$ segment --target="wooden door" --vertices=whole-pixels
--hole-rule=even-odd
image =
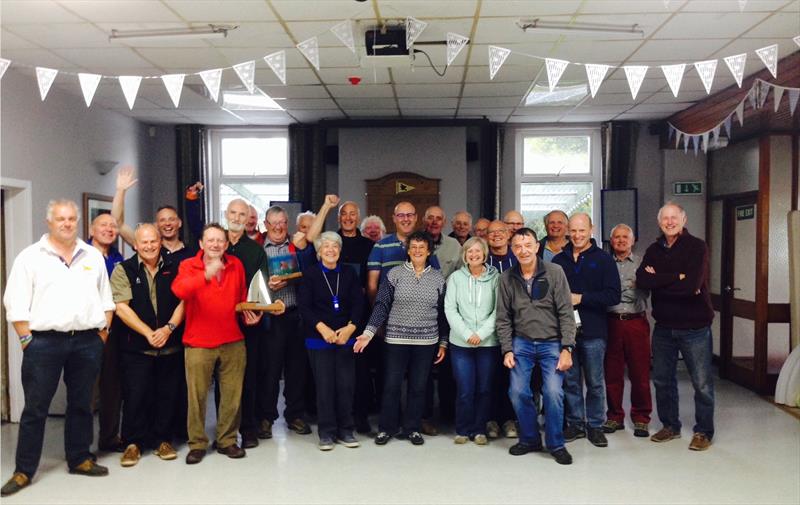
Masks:
[[[418,228],[422,228],[422,217],[424,212],[429,206],[439,206],[439,189],[440,179],[433,179],[424,177],[417,174],[406,172],[395,172],[377,179],[366,180],[367,190],[366,200],[367,204],[367,215],[376,215],[382,218],[387,228],[387,233],[393,233],[395,229],[392,218],[395,205],[402,201],[408,201],[416,207]]]

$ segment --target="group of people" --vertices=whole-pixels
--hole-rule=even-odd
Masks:
[[[214,223],[203,224],[190,209],[186,219],[200,238],[197,248],[180,240],[182,222],[175,207],[160,207],[153,222],[131,227],[124,222],[124,195],[136,182],[131,168],[120,170],[112,212],[95,217],[87,243],[77,237],[78,206],[70,200],[50,201],[46,214],[48,233],[14,260],[4,301],[23,348],[22,382],[25,395],[13,476],[1,489],[5,497],[31,484],[41,456],[46,416],[62,371],[67,389],[65,449],[70,473],[97,476],[109,474],[89,450],[93,440],[92,389],[100,375],[100,450],[120,451],[122,467],[134,466],[149,448],[162,460],[176,460],[175,440],[187,440],[186,464],[200,464],[210,447],[205,427],[206,401],[212,382],[216,392],[216,452],[238,459],[272,435],[282,377],[288,429],[303,436],[311,433],[306,413],[316,414],[320,450],[360,446],[355,433],[370,433],[369,413],[378,411],[377,445],[398,437],[418,446],[439,430],[433,422],[434,393],[438,393],[439,420],[454,420],[454,443],[484,445],[501,436],[519,439],[508,451],[514,456],[546,449],[560,465],[573,462],[565,444],[585,436],[594,446],[607,447],[606,435],[626,428],[623,398],[625,367],[631,383],[631,417],[635,436],[649,437],[651,354],[658,415],[663,426],[650,440],[663,443],[681,436],[676,373],[678,352],[684,357],[694,387],[696,420],[690,450],[707,450],[714,433],[710,326],[713,315],[708,290],[706,245],[686,230],[686,214],[676,203],[666,203],[657,214],[662,234],[641,257],[631,251],[635,240],[632,228],[621,223],[610,232],[611,255],[595,243],[590,215],[555,210],[543,218],[548,235],[540,240],[517,210],[493,221],[458,211],[451,222],[453,233],[445,236],[446,215],[438,205],[425,210],[419,231],[417,210],[411,202],[398,202],[392,216],[395,232],[390,234],[376,215],[361,221],[358,205],[327,194],[319,212],[298,215],[296,233],[289,235],[289,214],[278,205],[266,209],[263,234],[258,229],[258,211],[241,198],[230,201],[225,211],[226,228]],[[275,303],[255,311],[247,308],[248,289],[255,276],[262,276]],[[125,260],[114,247],[119,233],[136,251]],[[338,208],[338,231],[322,231],[328,212]],[[187,189],[187,207],[199,206],[199,184]],[[649,295],[656,324],[651,338],[646,309]],[[401,405],[403,381],[407,386],[405,406]],[[544,444],[540,434],[540,416],[544,421]]]

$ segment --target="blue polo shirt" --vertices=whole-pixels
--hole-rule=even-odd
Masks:
[[[104,260],[108,275],[109,279],[116,265],[124,260],[124,257],[113,245],[109,247],[108,255],[104,256]],[[92,243],[92,237],[87,242],[90,246]]]
[[[399,240],[395,234],[389,234],[374,245],[370,253],[367,263],[367,271],[381,271],[379,284],[385,279],[388,272],[394,267],[405,263],[408,259],[405,247],[405,243]],[[439,270],[440,266],[437,258],[432,251],[428,261],[433,268]]]

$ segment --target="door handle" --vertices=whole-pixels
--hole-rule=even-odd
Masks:
[[[724,291],[727,293],[731,293],[735,291],[740,291],[741,289],[742,288],[738,288],[729,286],[725,286]]]

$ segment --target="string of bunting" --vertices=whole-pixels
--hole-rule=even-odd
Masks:
[[[766,102],[769,92],[773,91],[774,112],[778,112],[783,95],[787,91],[790,116],[794,115],[800,96],[800,88],[782,86],[770,83],[761,79],[755,79],[753,84],[747,94],[725,118],[712,128],[706,131],[698,133],[688,133],[679,129],[667,121],[669,129],[668,142],[675,138],[675,149],[679,148],[683,142],[684,153],[688,152],[690,143],[696,156],[701,146],[705,154],[709,147],[717,146],[723,129],[726,136],[730,137],[733,125],[734,115],[740,126],[743,126],[745,104],[748,103],[753,110],[762,109]]]

